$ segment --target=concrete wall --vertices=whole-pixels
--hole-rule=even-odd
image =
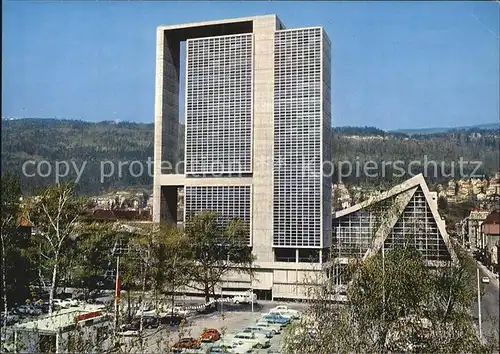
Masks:
[[[268,17],[255,20],[253,25],[254,39],[254,85],[253,108],[253,189],[252,217],[253,221],[253,251],[257,258],[256,263],[273,261],[272,243],[273,221],[273,144],[274,140],[273,129],[274,95],[274,34],[279,24],[276,17]]]

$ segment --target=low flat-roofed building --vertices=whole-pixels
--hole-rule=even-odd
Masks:
[[[14,347],[16,352],[29,353],[49,352],[64,353],[82,351],[75,347],[77,337],[83,340],[86,346],[86,352],[93,352],[102,347],[103,340],[104,340],[109,323],[109,315],[98,308],[90,305],[85,306],[59,310],[50,315],[46,315],[28,322],[19,323],[9,328],[13,334]]]

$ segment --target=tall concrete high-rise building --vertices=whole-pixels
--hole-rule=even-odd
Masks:
[[[254,278],[239,275],[229,276],[222,286],[226,292],[253,288],[261,298],[303,298],[305,284],[317,273],[325,259],[330,245],[332,224],[331,201],[331,173],[323,173],[324,161],[330,161],[331,93],[331,44],[322,27],[286,29],[277,16],[270,15],[236,19],[159,27],[157,34],[155,125],[154,221],[177,223],[177,190],[183,186],[185,215],[207,210],[216,211],[222,224],[236,217],[244,220],[249,228],[248,244],[256,258]],[[185,157],[179,156],[179,119],[180,43],[186,41],[185,86]]]

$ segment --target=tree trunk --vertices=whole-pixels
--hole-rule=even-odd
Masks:
[[[49,295],[49,315],[52,315],[53,309],[53,303],[57,282],[58,262],[58,258],[57,254],[54,258],[54,264],[52,274],[52,281],[50,286]]]
[[[215,308],[217,311],[220,307],[220,303],[216,301],[215,287],[213,284],[211,288],[212,290],[212,294],[214,301]]]
[[[176,293],[172,292],[171,301],[171,314],[173,320],[174,314],[175,298],[175,294]]]
[[[210,291],[208,283],[207,282],[204,285],[204,289],[205,301],[207,304],[210,300]]]

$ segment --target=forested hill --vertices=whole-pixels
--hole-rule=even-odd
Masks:
[[[85,194],[96,194],[110,189],[129,187],[152,187],[152,178],[148,172],[147,158],[153,159],[154,128],[153,124],[101,122],[95,123],[71,120],[28,118],[30,119],[2,120],[2,171],[12,171],[22,175],[22,167],[25,162],[31,160],[40,161],[45,160],[51,164],[52,172],[49,176],[22,177],[23,189],[27,192],[39,187],[55,182],[54,168],[57,160],[63,173],[65,167],[63,161],[68,162],[70,170],[67,178],[76,178],[75,167],[82,172],[79,183],[81,192]],[[333,129],[331,144],[335,168],[339,166],[339,161],[348,161],[360,164],[362,173],[364,161],[372,160],[377,162],[402,160],[405,166],[412,161],[438,161],[437,171],[427,170],[430,183],[447,180],[451,177],[443,176],[443,172],[448,173],[453,163],[456,170],[461,157],[464,161],[482,161],[482,168],[475,173],[490,175],[500,170],[500,135],[498,129],[469,128],[443,132],[408,135],[400,132],[388,132],[372,127],[342,127]],[[347,183],[392,184],[409,176],[395,177],[386,169],[384,175],[379,164],[378,176],[374,177],[353,173],[342,180]],[[141,176],[135,177],[131,175],[129,165],[123,165],[119,174],[119,161],[140,161],[144,170]],[[109,175],[112,165],[115,170],[112,176],[104,178],[101,184],[101,171]],[[132,173],[136,175],[140,172],[139,164],[135,163]],[[34,166],[27,164],[27,173],[33,174]],[[43,175],[48,173],[48,167],[46,163],[41,169]],[[419,172],[418,164],[413,163],[413,173]],[[334,181],[339,180],[338,168],[334,175]],[[348,164],[344,163],[344,175],[348,174],[346,170]],[[470,171],[475,167],[471,165],[465,172]],[[85,160],[87,162],[83,170],[81,168]],[[445,168],[440,168],[442,162]]]

